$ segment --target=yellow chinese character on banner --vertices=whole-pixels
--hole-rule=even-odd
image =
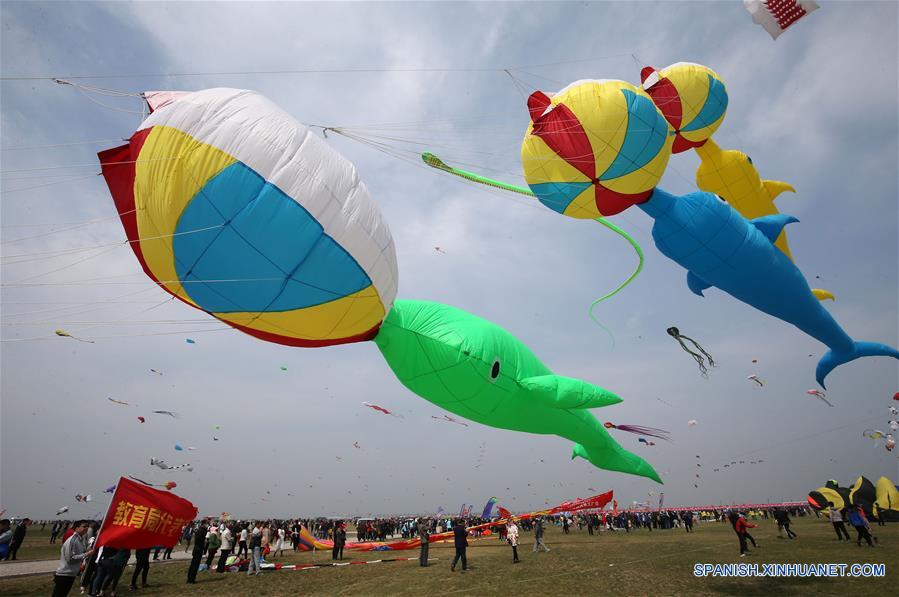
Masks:
[[[112,525],[127,526],[128,524],[128,520],[134,507],[134,505],[129,502],[122,500],[117,503]]]
[[[168,534],[170,536],[176,536],[180,531],[184,524],[184,520],[181,518],[175,518],[171,525]]]
[[[155,532],[159,526],[161,513],[158,509],[151,507],[147,516],[145,527],[147,531]]]
[[[160,534],[168,534],[170,525],[172,524],[172,515],[166,512],[162,512],[160,516],[160,521],[157,527],[156,532]]]
[[[135,505],[130,519],[129,526],[139,529],[143,527],[146,521],[146,517],[148,512],[148,507],[141,505]]]

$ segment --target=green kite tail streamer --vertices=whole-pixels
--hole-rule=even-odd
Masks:
[[[460,177],[473,182],[531,197],[535,197],[534,193],[528,188],[509,184],[498,181],[476,174],[449,166],[437,156],[429,152],[425,152],[421,154],[423,162],[431,167]],[[614,344],[614,337],[609,329],[596,319],[592,313],[597,304],[610,298],[618,293],[631,283],[642,270],[644,263],[644,255],[641,247],[627,232],[604,218],[600,217],[596,221],[623,238],[630,244],[635,251],[639,259],[637,267],[624,282],[607,294],[593,301],[588,312],[590,318],[610,335]]]

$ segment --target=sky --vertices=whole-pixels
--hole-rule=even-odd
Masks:
[[[529,120],[525,100],[533,90],[555,91],[580,78],[622,79],[638,84],[640,68],[688,61],[709,65],[725,80],[731,103],[715,141],[750,155],[763,178],[788,181],[798,192],[778,198],[779,209],[800,219],[787,230],[793,255],[807,278],[838,297],[826,306],[853,338],[897,344],[899,124],[896,2],[828,2],[774,41],[737,2],[615,3],[3,3],[0,96],[0,256],[0,433],[0,508],[12,515],[46,518],[68,505],[72,516],[96,516],[108,503],[101,491],[125,474],[158,484],[169,480],[206,515],[227,511],[236,516],[339,516],[457,511],[462,503],[480,509],[491,495],[512,511],[527,511],[612,488],[620,505],[659,499],[672,506],[801,499],[832,477],[850,485],[858,475],[899,477],[899,459],[862,435],[866,428],[885,428],[899,372],[897,361],[873,357],[842,366],[828,377],[828,406],[809,394],[822,344],[712,288],[700,299],[687,289],[684,271],[654,248],[649,217],[634,209],[613,218],[643,246],[647,265],[633,284],[595,311],[615,340],[588,319],[588,305],[630,274],[636,259],[624,241],[591,222],[565,218],[523,197],[486,189],[429,169],[416,156],[427,148],[453,164],[523,185],[519,147]],[[303,350],[267,343],[223,327],[205,314],[173,301],[144,275],[130,249],[98,166],[95,152],[120,144],[140,126],[144,90],[201,90],[212,86],[258,90],[303,123],[341,128],[357,138],[328,133],[327,143],[354,163],[389,225],[396,244],[400,298],[444,302],[494,322],[518,337],[556,373],[589,381],[625,398],[621,404],[592,411],[600,420],[669,429],[672,441],[644,447],[633,434],[613,432],[620,444],[651,462],[666,484],[594,468],[571,454],[567,439],[436,421],[443,411],[402,387],[372,343]],[[673,155],[660,186],[676,194],[694,190],[695,154]],[[673,325],[702,344],[718,363],[706,379],[665,330]],[[193,471],[163,471],[148,464],[151,457],[193,465]],[[377,403],[403,416],[388,417],[361,405]],[[86,77],[72,82],[104,90],[57,84],[51,78]],[[95,496],[92,503],[75,503],[76,492]],[[91,343],[53,335],[60,328]],[[180,418],[148,414],[153,410],[176,411]],[[175,443],[198,449],[176,453]]]

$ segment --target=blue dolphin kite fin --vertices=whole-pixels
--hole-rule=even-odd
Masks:
[[[695,294],[702,297],[703,296],[703,291],[711,286],[689,270],[687,276],[687,284],[689,289]]]
[[[774,244],[784,228],[788,224],[800,221],[793,216],[785,214],[775,214],[756,218],[749,221],[773,244]]]
[[[858,358],[870,356],[890,356],[899,360],[899,351],[889,346],[880,343],[870,342],[854,342],[852,351],[836,352],[830,350],[819,360],[816,370],[816,379],[821,387],[827,389],[823,381],[829,373],[835,368]]]

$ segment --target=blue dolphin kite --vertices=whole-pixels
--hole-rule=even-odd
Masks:
[[[783,214],[765,216],[749,221],[713,193],[698,192],[677,196],[656,188],[648,200],[636,205],[654,219],[652,236],[660,252],[688,270],[687,283],[691,291],[702,297],[705,289],[714,286],[757,309],[790,323],[828,346],[830,350],[820,359],[816,369],[816,380],[823,388],[826,376],[836,367],[858,358],[868,356],[889,356],[899,359],[899,351],[885,344],[853,341],[815,297],[800,270],[774,243],[786,224],[798,221],[795,217]]]

